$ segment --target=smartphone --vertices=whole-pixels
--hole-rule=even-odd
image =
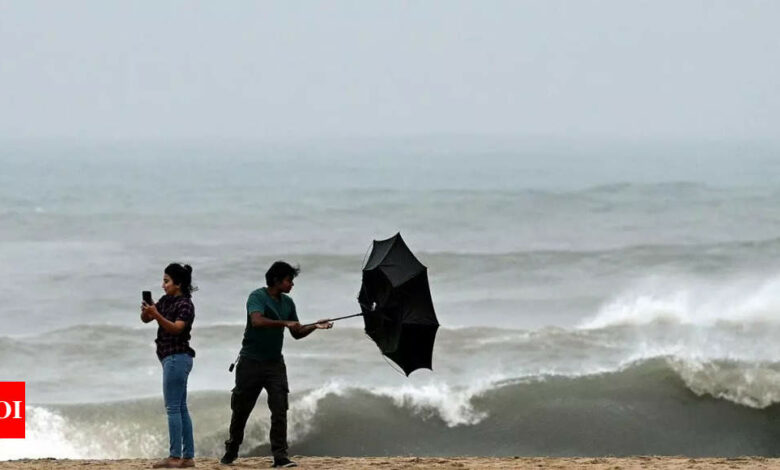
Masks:
[[[149,305],[153,305],[152,296],[150,291],[142,291],[142,301],[147,304]]]

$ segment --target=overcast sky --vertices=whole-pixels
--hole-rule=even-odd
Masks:
[[[382,136],[441,134],[486,134],[666,138],[775,139],[780,123],[780,1],[472,1],[332,1],[312,2],[208,1],[0,1],[0,138],[153,139],[200,139],[219,138],[256,140],[319,137]]]

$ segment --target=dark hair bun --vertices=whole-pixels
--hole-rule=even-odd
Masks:
[[[192,285],[192,274],[193,268],[189,265],[185,265],[178,263],[171,263],[166,268],[164,272],[171,277],[174,284],[180,286],[183,295],[190,297],[193,291],[197,291],[197,287]]]

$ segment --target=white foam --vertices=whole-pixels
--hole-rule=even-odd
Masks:
[[[493,387],[495,383],[505,377],[490,376],[478,381],[466,388],[454,387],[442,382],[436,382],[418,385],[407,384],[400,387],[371,387],[361,389],[370,393],[392,399],[396,406],[411,408],[414,412],[426,417],[436,415],[451,427],[462,425],[475,425],[488,416],[486,413],[475,410],[470,401]],[[305,435],[309,431],[312,420],[317,411],[320,400],[331,394],[343,396],[355,388],[338,381],[333,381],[320,388],[313,390],[304,396],[291,407],[290,427],[296,433],[293,437]]]
[[[668,322],[693,325],[710,325],[720,322],[747,323],[780,323],[780,275],[767,279],[735,279],[718,282],[712,282],[699,279],[691,279],[667,277],[654,277],[646,279],[604,305],[597,314],[581,323],[579,327],[583,329],[596,329],[622,325],[644,325],[654,322]]]
[[[671,358],[667,361],[683,380],[688,388],[698,395],[708,395],[753,408],[762,409],[780,401],[780,367],[776,364],[750,364],[728,361],[705,361],[690,359]]]
[[[0,439],[0,460],[6,460],[26,458],[84,458],[89,456],[82,449],[77,447],[67,437],[65,420],[60,416],[43,408],[32,406],[25,407],[26,427],[26,439]]]
[[[314,416],[316,415],[320,401],[328,395],[333,394],[341,397],[347,390],[347,387],[342,383],[338,381],[332,381],[321,387],[313,390],[306,394],[291,407],[289,413],[289,438],[293,442],[297,441],[310,432]]]
[[[137,424],[119,429],[114,421],[92,423],[87,426],[80,424],[73,425],[68,419],[53,411],[39,406],[26,406],[26,439],[0,439],[0,460],[8,460],[24,458],[93,459],[103,459],[149,457],[159,454],[159,449],[164,448],[162,436],[157,436]]]
[[[419,414],[426,415],[433,411],[450,427],[462,425],[475,425],[487,417],[487,413],[478,411],[473,408],[471,401],[474,397],[480,395],[490,388],[500,378],[494,377],[480,380],[467,388],[456,388],[444,383],[432,383],[421,385],[405,385],[399,388],[390,388],[386,387],[374,389],[374,393],[392,398],[397,407],[410,407]]]

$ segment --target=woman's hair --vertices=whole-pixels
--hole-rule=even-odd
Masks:
[[[265,275],[267,286],[272,287],[278,282],[280,282],[289,277],[293,280],[300,272],[300,268],[291,266],[291,265],[283,261],[276,261],[271,266]]]
[[[183,295],[187,297],[191,297],[192,293],[197,290],[197,287],[192,285],[192,267],[189,265],[184,265],[177,263],[171,263],[165,268],[164,273],[168,275],[174,284],[179,286]]]

